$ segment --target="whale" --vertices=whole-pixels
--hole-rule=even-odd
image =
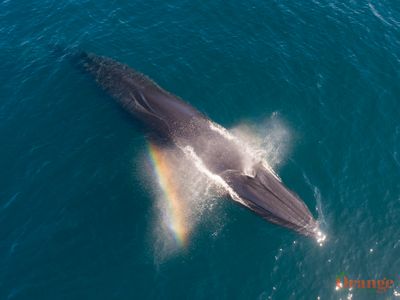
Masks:
[[[150,137],[162,145],[173,145],[194,163],[207,176],[211,178],[221,186],[230,198],[271,223],[290,229],[302,235],[315,237],[320,240],[323,238],[318,223],[300,197],[284,185],[281,179],[268,164],[265,160],[254,158],[249,167],[249,153],[244,142],[239,140],[225,128],[209,119],[205,114],[196,109],[187,102],[164,89],[148,77],[125,64],[108,57],[102,56],[92,53],[85,52],[79,54],[79,64],[97,83],[106,92],[126,111],[137,120],[151,133]]]

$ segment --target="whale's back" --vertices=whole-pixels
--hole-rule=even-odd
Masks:
[[[121,63],[107,57],[100,56],[90,53],[85,53],[81,56],[84,69],[93,76],[98,84],[106,91],[127,111],[143,121],[157,131],[162,135],[171,135],[172,131],[189,123],[195,118],[199,118],[204,119],[204,116],[198,111],[174,95],[164,90],[148,77]]]

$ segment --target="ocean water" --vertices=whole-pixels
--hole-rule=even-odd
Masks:
[[[0,291],[0,299],[394,299],[400,288],[400,8],[397,1],[191,1],[19,1],[5,0],[0,2]],[[327,235],[324,245],[268,223],[212,189],[192,171],[179,164],[165,165],[159,152],[147,142],[142,130],[86,75],[75,68],[66,57],[54,54],[54,45],[87,51],[115,58],[148,75],[166,89],[183,98],[218,123],[257,145],[286,184],[305,201]],[[379,294],[373,289],[335,289],[338,274],[353,279],[392,279],[395,286]],[[170,199],[173,190],[167,179],[169,171],[183,180],[185,213],[180,218],[181,207]],[[178,219],[184,230],[175,228]]]

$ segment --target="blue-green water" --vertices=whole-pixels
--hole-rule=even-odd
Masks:
[[[0,299],[318,299],[391,299],[396,296],[393,288],[382,294],[366,290],[335,290],[336,275],[342,272],[352,279],[392,279],[400,290],[400,108],[400,4],[396,1],[232,1],[228,3],[220,1],[107,1],[5,1],[0,2],[0,185]],[[203,211],[185,246],[171,249],[170,241],[156,230],[161,218],[155,211],[157,200],[146,140],[140,129],[84,74],[75,69],[66,59],[52,54],[52,45],[60,45],[113,57],[147,74],[165,88],[185,99],[220,124],[229,128],[242,124],[256,124],[259,131],[275,138],[275,146],[290,150],[276,154],[281,161],[276,168],[286,184],[300,195],[322,223],[328,238],[323,248],[313,241],[267,223],[247,210],[224,198],[214,199],[215,205]],[[284,130],[284,136],[269,131]]]

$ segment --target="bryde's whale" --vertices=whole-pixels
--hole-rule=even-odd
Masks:
[[[181,150],[183,154],[191,158],[204,173],[218,182],[235,201],[250,209],[263,218],[273,223],[286,227],[306,236],[313,236],[320,240],[323,236],[318,229],[318,224],[303,201],[294,193],[284,186],[281,180],[264,160],[254,160],[249,168],[246,147],[224,128],[213,122],[200,112],[182,100],[163,89],[146,76],[121,63],[109,58],[89,53],[81,53],[80,62],[85,70],[92,75],[100,86],[106,91],[127,111],[149,128],[160,141],[172,144]]]

